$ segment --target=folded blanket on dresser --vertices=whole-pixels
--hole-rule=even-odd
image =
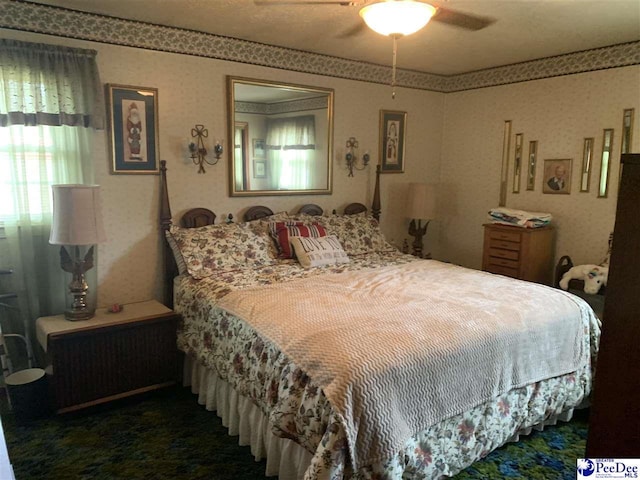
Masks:
[[[248,323],[298,365],[319,385],[340,417],[347,434],[352,462],[355,468],[393,456],[412,435],[444,419],[473,407],[513,388],[577,370],[580,365],[588,364],[590,352],[584,348],[583,333],[595,319],[587,305],[564,292],[547,287],[435,262],[424,261],[376,269],[320,276],[232,292],[220,299],[219,306]],[[464,296],[460,296],[458,286],[465,283]],[[544,305],[539,303],[540,293],[545,293]]]
[[[537,228],[545,226],[551,223],[552,215],[548,213],[538,212],[532,212],[520,210],[510,209],[502,207],[498,207],[488,211],[491,222],[496,223],[517,226],[528,228]]]

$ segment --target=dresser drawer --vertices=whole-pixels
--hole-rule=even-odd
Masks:
[[[496,257],[511,260],[519,260],[519,250],[510,249],[494,248],[489,248],[489,253],[490,257]]]
[[[519,267],[519,262],[516,260],[510,260],[502,258],[493,257],[489,257],[489,265],[496,265],[496,266],[512,268],[517,270]]]
[[[518,270],[514,268],[505,267],[497,265],[489,264],[485,270],[491,273],[499,274],[515,278],[518,278]]]
[[[502,230],[491,230],[489,234],[491,240],[500,240],[510,242],[514,242],[519,243],[521,240],[521,232],[509,232]]]
[[[493,224],[484,224],[484,239],[482,261],[482,270],[511,277],[550,285],[552,281],[554,228],[549,226],[533,229],[529,229]]]
[[[505,249],[515,251],[519,251],[521,244],[518,242],[509,241],[493,239],[489,239],[489,248],[493,249],[497,248],[498,249]]]

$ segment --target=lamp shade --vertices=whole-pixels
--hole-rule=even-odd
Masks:
[[[53,223],[49,243],[56,245],[92,245],[106,240],[100,209],[100,190],[98,185],[68,185],[53,185]]]
[[[412,0],[387,0],[369,5],[361,9],[359,13],[369,27],[378,33],[388,36],[394,36],[408,35],[416,32],[424,27],[436,12],[436,8],[428,4]]]
[[[436,208],[436,198],[434,186],[422,183],[410,183],[409,186],[407,211],[406,216],[412,219],[431,219],[435,218]]]

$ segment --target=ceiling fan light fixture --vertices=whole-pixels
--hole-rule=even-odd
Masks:
[[[359,14],[364,20],[368,27],[380,34],[388,36],[396,36],[409,35],[416,32],[421,29],[426,25],[436,12],[436,8],[428,4],[412,0],[387,0],[366,6],[360,10]]]

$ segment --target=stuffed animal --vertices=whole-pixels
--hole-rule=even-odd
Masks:
[[[569,285],[569,281],[573,279],[584,280],[584,292],[590,294],[596,294],[602,285],[606,286],[608,277],[608,267],[599,266],[597,265],[587,264],[573,267],[565,273],[559,283],[560,287],[564,290],[567,290]]]

